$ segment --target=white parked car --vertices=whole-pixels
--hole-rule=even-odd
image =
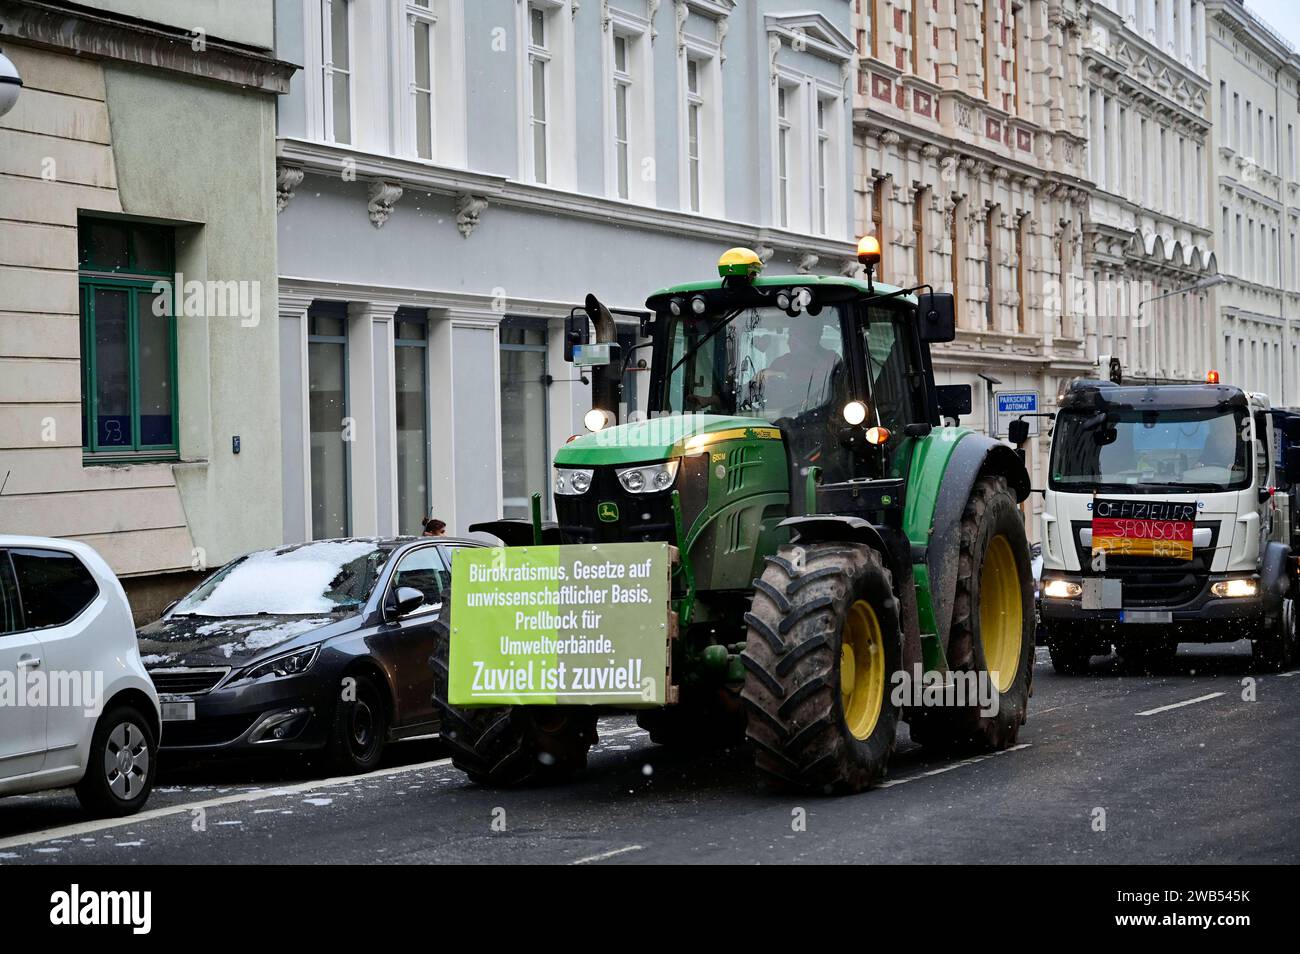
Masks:
[[[158,696],[140,658],[131,611],[120,582],[96,551],[84,543],[35,537],[0,535],[0,796],[74,785],[81,805],[98,815],[125,815],[138,811],[148,798],[155,779],[161,719]]]

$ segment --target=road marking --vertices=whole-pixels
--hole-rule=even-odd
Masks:
[[[1225,695],[1225,692],[1215,692],[1191,699],[1147,710],[1137,712],[1136,716],[1148,716],[1179,708],[1185,706],[1213,699]]]
[[[282,797],[374,778],[397,775],[450,764],[450,757],[411,765],[386,768],[363,774],[335,777],[273,788],[251,790],[231,795],[145,811],[127,817],[95,820],[0,839],[0,849],[31,845],[52,840],[134,825],[160,818],[201,809],[205,810],[222,806],[276,797]]]
[[[882,789],[935,776],[966,766],[975,764],[999,756],[1031,747],[1033,743],[1022,743],[1003,750],[969,758],[941,767],[905,777],[887,780],[881,783],[876,787]]]
[[[579,865],[597,862],[616,856],[631,852],[643,850],[643,846],[639,845],[630,845],[624,847],[581,858],[570,863],[573,865]]]

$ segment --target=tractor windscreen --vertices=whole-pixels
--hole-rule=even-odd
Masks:
[[[825,307],[817,315],[802,312],[793,316],[776,306],[745,308],[737,315],[689,314],[673,318],[669,331],[670,349],[663,407],[669,413],[733,414],[763,418],[769,421],[806,420],[842,406],[849,384],[841,327],[841,307]],[[717,326],[730,318],[724,328]]]
[[[1211,408],[1148,410],[1125,408],[1094,414],[1084,411],[1062,411],[1054,427],[1051,473],[1051,486],[1061,490],[1166,491],[1226,491],[1250,486],[1250,444],[1246,439],[1245,412]]]

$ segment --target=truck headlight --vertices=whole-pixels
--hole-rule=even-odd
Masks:
[[[1058,599],[1075,599],[1081,596],[1083,588],[1080,583],[1059,579],[1047,580],[1042,589],[1042,595],[1047,598]]]
[[[556,467],[555,471],[554,488],[556,494],[570,496],[585,494],[590,488],[594,473],[594,469],[584,469],[562,468]]]
[[[1257,580],[1249,578],[1235,578],[1217,582],[1211,585],[1211,591],[1214,596],[1224,598],[1241,598],[1257,596],[1259,589]]]
[[[676,458],[665,463],[620,469],[616,471],[619,482],[629,493],[638,494],[658,492],[669,489],[674,482],[679,462]]]

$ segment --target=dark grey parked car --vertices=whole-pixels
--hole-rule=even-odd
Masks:
[[[451,555],[457,548],[484,546],[480,541],[445,537],[325,540],[255,552],[224,566],[152,624],[137,631],[141,655],[161,698],[164,722],[162,752],[179,754],[323,751],[335,771],[358,772],[376,767],[386,742],[428,734],[438,729],[432,702],[432,623],[437,620],[450,577]]]

